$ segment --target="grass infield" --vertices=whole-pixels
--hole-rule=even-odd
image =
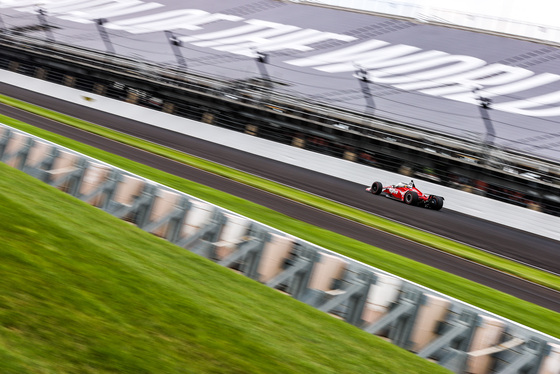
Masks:
[[[0,162],[0,238],[0,373],[7,374],[42,373],[129,373],[134,374],[155,373],[444,373],[448,371],[415,355],[261,284],[178,247],[111,216]]]

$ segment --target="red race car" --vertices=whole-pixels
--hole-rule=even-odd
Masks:
[[[407,183],[402,182],[394,185],[383,186],[381,182],[375,182],[365,190],[376,195],[382,194],[387,197],[404,202],[409,205],[418,206],[436,210],[440,210],[443,206],[444,197],[428,194],[424,194],[416,188],[414,183],[411,179],[411,182]]]

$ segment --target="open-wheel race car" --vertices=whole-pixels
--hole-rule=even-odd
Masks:
[[[436,210],[440,210],[443,206],[444,197],[430,194],[425,194],[416,188],[414,183],[412,180],[408,183],[403,183],[403,182],[393,185],[383,186],[381,182],[375,182],[365,190],[376,195],[383,195],[390,198],[401,201],[409,205],[418,206]]]

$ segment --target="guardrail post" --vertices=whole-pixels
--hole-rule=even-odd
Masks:
[[[450,370],[451,371],[458,374],[463,374],[467,368],[468,354],[467,352],[462,351],[455,349],[450,348],[443,356],[438,362],[439,365]]]
[[[113,168],[109,173],[106,180],[95,189],[88,194],[78,194],[77,197],[81,200],[86,202],[100,195],[100,202],[99,206],[102,210],[106,210],[109,203],[114,193],[116,187],[121,177],[120,172]]]
[[[295,243],[291,256],[285,263],[286,269],[268,282],[265,284],[270,287],[275,288],[285,287],[286,292],[290,294],[295,298],[299,300],[302,300],[306,292],[313,266],[318,260],[320,256],[319,252],[315,249],[305,244]]]
[[[156,221],[151,222],[145,221],[141,227],[144,230],[150,233],[158,229],[163,225],[168,224],[168,228],[164,238],[173,243],[177,242],[180,236],[182,227],[185,220],[185,217],[192,204],[185,196],[181,196],[175,206],[170,213]]]
[[[77,196],[77,186],[82,178],[87,166],[88,162],[86,158],[82,157],[75,161],[70,171],[69,171],[63,176],[57,179],[53,179],[53,169],[47,171],[46,182],[47,183],[52,186],[58,188],[66,187],[65,191],[73,196]],[[59,155],[59,154],[53,159],[53,163]]]
[[[1,137],[0,140],[0,161],[4,161],[4,155],[7,145],[13,134],[12,130],[8,128],[6,128],[3,132]]]
[[[4,147],[2,154],[2,162],[8,163],[13,159],[16,161],[12,167],[22,170],[26,160],[28,154],[35,141],[31,137],[27,137],[24,142],[22,146],[18,149],[13,151],[11,154],[7,154]],[[6,140],[5,147],[7,146],[12,136],[9,136]]]
[[[502,366],[494,373],[499,374],[518,373],[531,374],[537,374],[541,365],[543,358],[550,353],[550,347],[546,341],[537,338],[533,338],[524,345],[521,354],[508,365]]]
[[[349,278],[342,281],[346,286],[340,290],[326,291],[321,291],[323,297],[320,299],[328,299],[320,305],[316,306],[321,311],[328,313],[337,307],[346,303],[345,307],[344,319],[349,323],[355,325],[359,325],[363,322],[361,318],[371,285],[375,283],[376,279],[375,275],[370,271],[364,270],[356,272],[347,271],[347,274],[351,274]]]
[[[265,244],[270,240],[271,236],[266,230],[259,225],[252,223],[248,235],[246,239],[237,244],[237,250],[217,263],[223,266],[230,267],[235,263],[239,263],[239,270],[246,276],[252,279],[259,279],[258,267]]]
[[[440,336],[430,343],[419,352],[418,353],[418,357],[427,358],[431,357],[441,350],[452,346],[457,350],[466,352],[470,343],[470,339],[478,321],[478,314],[474,312],[464,311],[457,318],[448,322],[449,324],[448,328]]]
[[[43,159],[38,162],[34,165],[25,165],[22,170],[28,174],[44,182],[48,182],[49,176],[49,172],[52,168],[55,160],[59,154],[58,148],[55,146],[51,146],[49,150],[46,154]]]
[[[158,189],[153,185],[146,183],[139,194],[130,205],[119,203],[114,201],[110,201],[106,211],[116,217],[121,219],[132,213],[134,216],[132,221],[139,226],[144,226],[148,218],[148,214],[155,198],[155,191]]]
[[[418,309],[425,297],[421,290],[412,288],[404,288],[399,299],[388,313],[372,324],[364,328],[365,331],[374,334],[376,334],[384,330],[388,329],[388,335],[394,344],[402,347],[406,347],[410,345],[409,338],[413,328]]]
[[[75,170],[71,172],[61,181],[59,181],[60,185],[66,183],[68,187],[67,189],[67,193],[75,197],[79,194],[79,190],[86,170],[89,164],[86,158],[80,158],[76,161],[75,165]]]
[[[217,207],[213,213],[212,217],[206,225],[202,227],[193,235],[179,239],[175,244],[191,251],[192,252],[207,258],[213,258],[216,246],[215,243],[218,242],[223,226],[227,223],[227,218]]]

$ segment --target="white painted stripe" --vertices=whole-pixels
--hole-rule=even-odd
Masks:
[[[335,51],[315,56],[293,60],[285,61],[285,63],[297,66],[305,66],[322,65],[345,62],[352,62],[361,59],[360,54],[365,52],[369,53],[373,50],[390,44],[379,40],[371,40],[369,41]],[[367,58],[368,54],[362,54],[363,58]],[[412,48],[419,50],[419,48],[411,47]]]
[[[546,85],[560,80],[560,75],[544,73],[526,79],[498,87],[486,88],[484,91],[484,96],[489,98],[523,91]],[[466,93],[449,95],[443,96],[445,97],[454,100],[473,104],[477,104],[473,97],[472,93]]]
[[[507,112],[532,116],[546,117],[551,116],[560,116],[560,91],[555,92],[535,97],[526,99],[497,104],[493,106],[494,109],[507,111]],[[551,105],[556,105],[555,107],[542,109],[530,109],[533,108],[537,108]]]
[[[339,40],[348,42],[357,39],[353,37],[339,34],[317,31],[317,30],[308,29],[281,37],[270,39],[266,45],[260,47],[264,51],[273,51],[285,49],[291,49],[301,51],[308,51],[314,49],[308,45],[328,40]]]
[[[110,4],[114,2],[114,0],[88,0],[84,1],[81,1],[78,3],[64,6],[60,4],[55,4],[51,6],[45,7],[45,10],[50,14],[56,14],[65,13],[73,11],[82,10],[87,11],[87,10],[101,5]]]
[[[196,14],[200,15],[209,13],[205,11],[196,9],[183,9],[181,10],[175,10],[153,14],[143,16],[139,17],[131,18],[113,23],[114,26],[124,27],[125,26],[137,25],[147,23],[163,20],[170,19],[181,16],[186,15]]]
[[[508,84],[534,75],[534,73],[526,69],[500,64],[490,64],[479,69],[461,74],[450,76],[442,79],[430,81],[425,81],[397,86],[397,88],[405,90],[418,90],[425,89],[420,92],[436,96],[441,96],[461,92],[472,91],[473,87],[479,86],[495,86]],[[453,83],[459,83],[458,85],[426,89],[432,87],[443,86]]]
[[[262,26],[263,30],[237,36],[199,43],[193,43],[194,45],[208,47],[215,47],[230,44],[236,44],[248,42],[253,42],[256,40],[263,41],[267,38],[292,32],[300,29],[299,27],[264,21],[256,20],[248,20],[247,23],[254,25]]]
[[[446,52],[434,51],[419,52],[419,48],[406,45],[394,45],[379,49],[366,54],[367,58],[359,58],[365,54],[358,55],[357,58],[344,63],[324,66],[314,68],[317,70],[333,73],[354,71],[356,68],[356,64],[367,70],[386,68],[392,66],[403,65],[426,60],[437,57],[446,56]]]
[[[254,52],[253,49],[256,48],[260,51],[275,51],[287,49],[302,51],[308,51],[314,49],[307,44],[311,44],[332,39],[341,40],[344,38],[352,38],[347,36],[338,34],[321,32],[316,30],[308,29],[305,30],[297,31],[290,34],[268,39],[262,39],[240,44],[236,44],[232,46],[215,47],[214,49],[247,56],[254,56]]]
[[[254,25],[248,24],[242,26],[215,32],[190,36],[184,36],[178,38],[183,42],[193,42],[215,39],[217,39],[234,36],[248,33],[264,29],[266,27],[259,25]],[[194,45],[203,46],[201,43],[194,43]]]
[[[58,1],[46,0],[42,1],[36,0],[0,0],[0,8],[17,7],[16,10],[24,12],[35,12],[39,7],[46,8],[53,4],[57,5],[58,4],[62,6],[67,5],[85,2],[87,0],[74,0]]]
[[[374,81],[385,84],[395,84],[413,82],[420,80],[428,80],[442,77],[453,74],[459,73],[477,68],[483,66],[486,62],[480,59],[471,56],[451,55],[442,57],[387,69],[382,72],[373,72]],[[447,65],[452,64],[439,69],[431,70],[415,74],[410,74],[414,71],[426,69],[442,65]]]
[[[109,18],[129,14],[151,10],[163,6],[162,4],[152,2],[148,3],[144,3],[140,1],[132,0],[132,2],[140,4],[138,5],[131,5],[130,7],[128,2],[126,7],[122,4],[116,4],[99,8],[96,10],[88,11],[87,13],[82,11],[74,11],[69,13],[70,15],[58,17],[61,19],[82,23],[92,23],[91,19],[102,18]]]
[[[136,34],[158,31],[171,30],[176,29],[197,30],[201,29],[201,25],[217,21],[226,20],[230,20],[232,17],[218,13],[213,14],[187,15],[178,16],[174,18],[148,23],[138,24],[133,26],[125,27],[124,30],[131,33]]]

